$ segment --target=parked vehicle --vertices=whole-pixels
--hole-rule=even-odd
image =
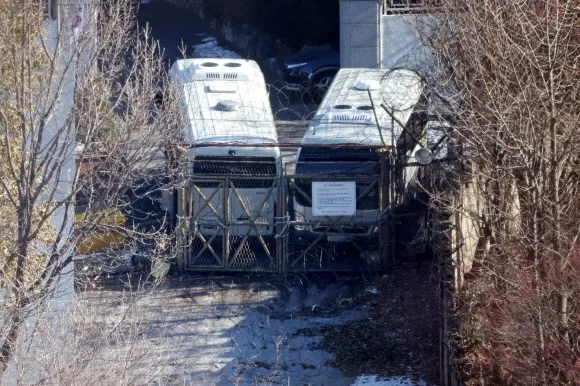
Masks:
[[[415,109],[422,96],[422,82],[417,74],[408,70],[340,69],[302,140],[302,147],[297,154],[296,175],[319,175],[325,179],[315,180],[298,178],[295,182],[297,188],[292,201],[293,207],[292,215],[298,240],[309,240],[320,237],[330,243],[359,243],[367,245],[378,240],[379,196],[377,177],[380,173],[381,153],[378,148],[398,147],[403,131],[402,125],[411,127],[421,114]],[[325,214],[318,210],[313,189],[317,181],[350,183],[355,207],[349,215]],[[330,228],[316,224],[329,224],[330,217],[340,226]],[[409,142],[410,150],[408,154],[412,156],[419,146]],[[344,181],[344,175],[357,175],[358,179],[354,181]],[[381,102],[392,109],[392,116],[380,107]],[[399,178],[404,184],[411,180],[410,176],[404,175]],[[369,96],[369,91],[376,109],[376,117]],[[326,178],[334,175],[338,176],[336,180]]]
[[[81,236],[75,252],[82,255],[122,249],[134,243],[141,244],[141,240],[133,239],[127,237],[131,232],[144,233],[150,233],[171,229],[173,225],[171,190],[169,176],[155,175],[134,182],[131,186],[127,187],[116,203],[101,202],[98,189],[91,189],[89,193],[81,189],[75,196],[75,231]],[[86,223],[87,219],[91,223]]]
[[[311,94],[313,98],[320,101],[330,86],[336,74],[340,68],[340,56],[338,52],[334,50],[329,46],[315,47],[311,47],[305,46],[301,51],[287,56],[278,72],[278,74],[285,83],[283,89],[289,92]]]
[[[237,59],[204,59],[178,60],[171,68],[172,83],[182,92],[181,103],[186,120],[183,130],[184,141],[192,146],[187,153],[188,167],[186,175],[200,179],[211,177],[221,181],[227,180],[226,186],[216,181],[204,183],[190,189],[190,197],[183,198],[191,203],[189,215],[194,214],[197,222],[197,230],[203,235],[211,237],[221,231],[224,223],[228,223],[229,235],[255,235],[257,231],[251,224],[274,224],[277,190],[271,189],[276,178],[282,174],[281,152],[277,146],[278,140],[264,77],[258,65],[253,61]],[[275,230],[272,225],[268,231],[273,235]],[[254,180],[250,176],[258,176]]]

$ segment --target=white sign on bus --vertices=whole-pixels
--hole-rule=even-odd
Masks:
[[[356,181],[326,181],[322,182],[318,182],[312,182],[312,212],[314,216],[351,216],[355,214],[356,210]]]

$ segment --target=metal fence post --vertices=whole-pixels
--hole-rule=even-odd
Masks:
[[[390,151],[388,156],[381,156],[381,166],[380,164],[381,173],[379,185],[380,185],[380,201],[379,205],[380,209],[379,238],[380,258],[383,272],[392,265],[391,256],[391,252],[389,246],[389,242],[391,237],[390,233],[390,224],[392,220],[389,216],[391,204],[390,199],[390,183]]]
[[[188,231],[186,216],[186,206],[187,188],[190,182],[186,172],[187,168],[187,161],[186,166],[179,168],[178,175],[180,175],[179,181],[181,181],[183,185],[177,189],[177,217],[178,215],[177,224],[177,252],[178,272],[184,273],[187,265],[187,259],[189,256],[189,250],[187,237]]]
[[[287,208],[286,193],[287,183],[285,175],[278,178],[279,183],[278,190],[278,212],[276,215],[278,219],[276,222],[276,233],[277,239],[276,243],[277,253],[278,272],[284,274],[287,272],[287,248],[288,238],[286,234],[284,234],[285,230],[285,222],[280,222],[287,216]]]
[[[184,196],[185,196],[183,187],[177,188],[177,238],[176,242],[177,246],[177,253],[178,271],[182,274],[185,270],[185,258],[186,254],[185,231],[185,223],[183,205]]]
[[[224,198],[223,226],[224,226],[223,233],[223,260],[224,258],[223,267],[225,269],[229,269],[230,244],[230,235],[229,226],[230,220],[229,216],[230,210],[230,196],[229,192],[230,188],[230,180],[227,176],[224,180],[224,186],[223,190]]]

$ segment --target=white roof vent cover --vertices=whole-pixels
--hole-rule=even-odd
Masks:
[[[235,70],[231,69],[235,67],[231,64],[238,64],[236,63],[227,63],[223,65],[213,62],[205,62],[200,64],[196,63],[191,64],[189,69],[192,73],[192,80],[219,80],[234,81],[238,80],[249,81],[252,74],[250,69],[241,65]]]
[[[234,93],[236,92],[236,88],[229,84],[219,84],[215,83],[217,84],[212,84],[208,86],[207,87],[209,92],[214,93]]]
[[[227,100],[221,100],[216,104],[215,109],[219,111],[227,112],[236,111],[239,109],[239,103],[235,101]]]
[[[372,91],[380,89],[380,82],[375,80],[361,80],[356,83],[355,87],[356,89],[361,91],[365,91],[369,90]]]

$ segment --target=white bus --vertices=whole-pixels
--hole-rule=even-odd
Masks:
[[[198,231],[203,235],[214,235],[227,221],[230,235],[256,235],[256,229],[244,224],[274,224],[277,190],[271,189],[276,178],[281,175],[282,167],[277,135],[264,77],[258,65],[254,61],[235,59],[215,59],[201,58],[179,60],[174,63],[170,71],[173,84],[182,93],[180,101],[185,120],[183,135],[185,142],[194,145],[187,153],[191,175],[199,177],[204,176],[230,178],[227,197],[222,190],[216,193],[216,186],[201,184],[191,191],[192,211],[199,222]],[[272,225],[265,231],[261,229],[260,233],[275,231]],[[265,177],[252,179],[251,176]]]
[[[330,243],[351,242],[367,244],[378,241],[379,199],[379,188],[376,177],[380,174],[381,147],[387,148],[399,145],[404,126],[411,125],[414,118],[418,115],[416,109],[422,97],[423,89],[421,80],[415,72],[408,70],[364,69],[341,69],[336,76],[302,140],[302,146],[297,155],[296,172],[296,190],[292,199],[294,227],[299,241],[317,239],[323,235],[323,240]],[[323,182],[340,181],[344,187],[334,186],[327,192],[320,190]],[[421,146],[409,143],[408,159],[412,162],[414,153]],[[328,193],[347,196],[334,201],[328,199]],[[359,175],[359,179],[355,181],[344,181],[347,175]],[[402,175],[401,184],[407,184],[411,176]],[[375,107],[376,117],[372,109],[371,97]],[[320,197],[327,193],[325,204]],[[333,202],[337,205],[335,214],[332,208]],[[317,181],[315,175],[325,176]],[[382,108],[381,103],[388,108],[389,112]],[[310,178],[299,178],[300,174]],[[361,178],[369,174],[369,179]],[[337,176],[336,180],[331,179],[333,175]]]

